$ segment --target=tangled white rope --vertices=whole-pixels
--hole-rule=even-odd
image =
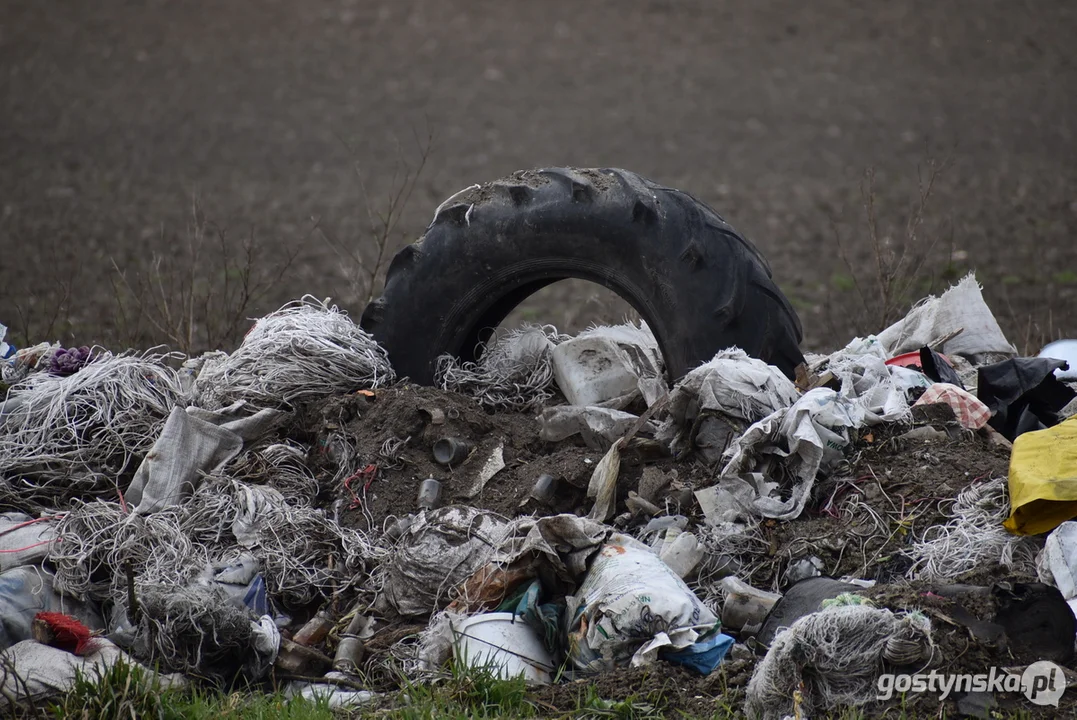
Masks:
[[[904,553],[914,561],[907,573],[907,577],[930,581],[948,581],[984,565],[997,563],[1035,575],[1035,557],[1043,543],[1034,538],[1015,536],[1006,531],[1002,524],[1010,512],[1006,478],[998,478],[965,488],[958,496],[950,513],[952,518],[947,525],[929,527],[918,542]]]
[[[553,395],[554,376],[550,352],[555,345],[567,339],[552,326],[528,326],[511,331],[489,343],[478,361],[461,363],[451,356],[443,356],[438,359],[434,380],[440,388],[474,397],[484,406],[496,409],[526,411],[538,408]]]
[[[794,713],[794,694],[803,683],[802,714],[814,716],[814,711],[867,703],[876,697],[876,679],[886,663],[898,665],[930,661],[933,651],[930,621],[920,613],[899,614],[865,605],[845,605],[826,608],[801,618],[777,636],[764,659],[757,665],[747,689],[745,715],[762,720],[779,720]]]
[[[390,384],[395,378],[386,352],[342,311],[309,295],[258,320],[235,352],[223,359],[209,357],[198,376],[195,385],[200,404],[208,409],[218,409],[242,398],[260,407],[274,407]]]
[[[9,502],[20,500],[57,508],[74,498],[95,497],[109,492],[115,498],[116,478],[133,469],[151,447],[173,407],[182,400],[183,390],[177,372],[165,363],[178,356],[152,353],[116,355],[94,348],[95,359],[65,378],[38,371],[12,387],[0,416],[0,475],[14,480],[0,487]]]

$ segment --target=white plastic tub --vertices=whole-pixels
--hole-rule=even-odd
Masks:
[[[476,615],[453,623],[454,657],[472,667],[486,667],[503,680],[523,675],[528,682],[549,685],[555,665],[540,639],[530,627],[511,613],[501,612]]]

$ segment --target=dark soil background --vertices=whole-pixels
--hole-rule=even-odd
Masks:
[[[367,207],[381,212],[427,145],[430,157],[392,234],[394,246],[419,236],[440,200],[467,186],[538,165],[620,166],[698,195],[760,246],[804,321],[806,349],[834,347],[881,326],[872,247],[860,188],[866,168],[874,168],[878,239],[900,253],[911,211],[918,203],[918,171],[932,158],[951,160],[931,192],[923,225],[908,246],[929,261],[904,266],[917,279],[890,304],[907,302],[972,268],[1013,343],[1032,352],[1053,336],[1077,336],[1077,69],[1071,43],[1077,35],[1077,8],[1068,3],[900,0],[870,7],[845,0],[710,3],[703,0],[507,3],[490,0],[187,2],[41,2],[7,0],[0,21],[0,318],[17,340],[145,344],[168,339],[158,327],[118,311],[115,264],[135,287],[157,253],[165,255],[165,278],[191,263],[192,199],[197,198],[210,232],[189,279],[200,298],[238,274],[219,262],[218,228],[233,253],[252,232],[259,242],[258,277],[271,280],[286,253],[296,261],[242,312],[256,317],[306,292],[333,299],[357,316],[370,295],[367,281],[330,246],[371,253]],[[625,311],[591,285],[554,285],[512,319],[551,322],[568,331]],[[245,320],[214,336],[200,327],[189,347],[235,343],[246,328]],[[852,269],[841,259],[835,232],[842,238]],[[212,303],[203,316],[223,316]]]

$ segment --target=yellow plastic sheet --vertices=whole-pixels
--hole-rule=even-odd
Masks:
[[[1003,524],[1011,532],[1023,535],[1033,535],[1049,532],[1062,523],[1077,517],[1077,415],[1052,428],[1020,434],[1013,443],[1008,482],[1012,514]]]

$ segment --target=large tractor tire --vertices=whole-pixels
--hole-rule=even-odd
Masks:
[[[686,193],[663,187],[625,169],[553,169],[522,172],[459,194],[440,206],[422,239],[402,249],[391,262],[382,296],[366,306],[360,324],[384,347],[397,374],[421,385],[433,384],[437,357],[446,354],[472,361],[491,331],[523,300],[546,285],[571,277],[591,281],[613,290],[641,315],[659,341],[671,383],[727,347],[735,346],[775,366],[791,378],[804,357],[799,348],[803,333],[797,314],[772,280],[769,266],[760,253],[713,210]]]

